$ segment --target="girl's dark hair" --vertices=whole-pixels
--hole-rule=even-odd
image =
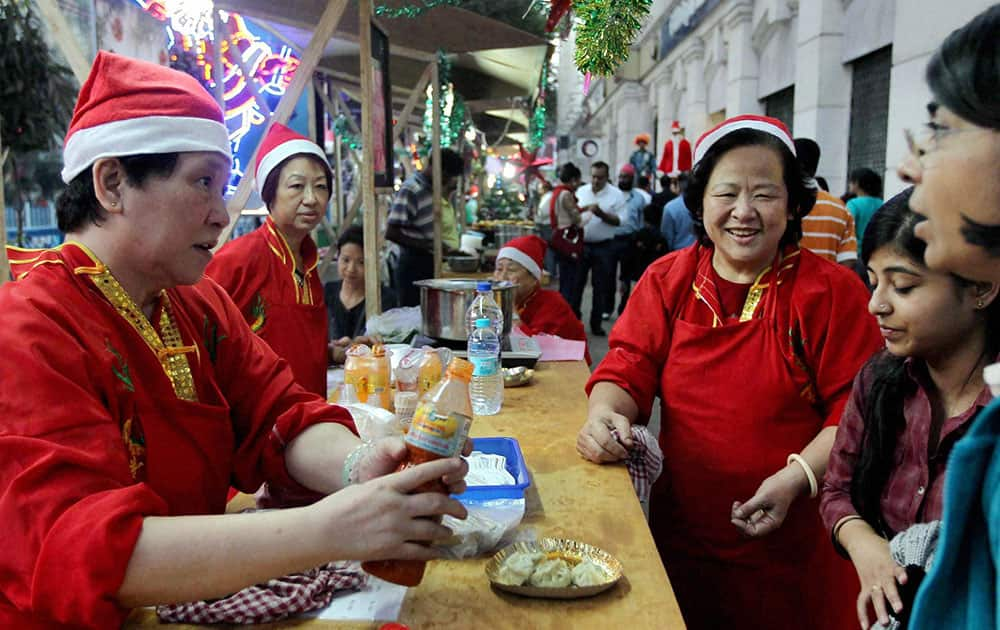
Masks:
[[[700,244],[707,246],[712,246],[703,222],[703,197],[713,170],[723,155],[733,149],[745,146],[761,146],[773,149],[780,155],[783,167],[783,179],[788,195],[788,206],[791,215],[778,247],[798,243],[802,236],[802,217],[810,212],[815,202],[815,192],[807,186],[807,180],[797,159],[785,144],[771,134],[751,129],[740,129],[727,135],[713,145],[693,168],[683,197],[693,221],[692,229]]]
[[[568,183],[574,179],[578,179],[582,178],[582,173],[578,167],[572,162],[566,162],[559,170],[558,176],[561,183]]]
[[[871,377],[862,412],[864,421],[860,452],[854,466],[850,492],[853,505],[860,515],[877,531],[888,537],[895,533],[886,524],[882,514],[881,499],[886,484],[895,464],[895,449],[907,422],[903,414],[904,400],[915,393],[916,384],[907,372],[906,359],[884,351],[873,356],[863,368]],[[914,227],[924,218],[909,208],[908,202],[913,191],[912,186],[884,203],[871,219],[862,240],[861,256],[866,267],[876,251],[887,246],[924,267],[926,243],[914,235]],[[986,340],[983,355],[989,358],[995,357],[1000,349],[1000,300],[994,300],[986,309]],[[963,290],[971,284],[968,280],[954,276],[957,291]]]
[[[864,192],[873,197],[881,198],[883,191],[883,184],[882,179],[874,170],[867,168],[858,168],[850,172],[849,181],[856,183]]]
[[[356,225],[352,225],[343,230],[337,241],[337,251],[341,250],[345,244],[355,244],[364,251],[363,227]]]
[[[97,199],[93,184],[93,164],[72,179],[56,201],[56,210],[58,227],[63,233],[75,232],[91,224],[100,225],[104,218],[104,212]],[[116,157],[123,166],[127,183],[140,189],[150,176],[165,178],[172,176],[178,160],[178,153],[164,153],[162,154],[146,154]]]
[[[996,130],[1000,129],[1000,91],[996,90],[1000,77],[1000,12],[1000,4],[994,4],[990,8],[982,12],[966,25],[952,32],[933,55],[927,66],[926,79],[935,99],[963,119],[979,126]]]
[[[269,172],[261,189],[261,197],[265,204],[269,209],[275,197],[280,175],[284,167],[291,161],[297,158],[304,157],[312,160],[323,167],[325,175],[327,190],[332,192],[332,172],[327,162],[321,159],[316,155],[309,153],[298,153],[290,156],[283,160]]]

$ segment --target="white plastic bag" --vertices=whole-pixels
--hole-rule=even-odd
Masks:
[[[419,331],[421,324],[421,311],[419,306],[413,307],[401,307],[388,310],[379,315],[367,320],[366,325],[366,335],[377,335],[386,343],[407,343],[411,337]]]

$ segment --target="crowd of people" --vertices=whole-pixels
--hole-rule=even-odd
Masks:
[[[621,312],[609,335],[609,351],[586,383],[590,409],[576,440],[581,457],[600,465],[628,459],[633,425],[647,423],[659,398],[664,472],[652,487],[649,525],[688,627],[996,628],[1000,547],[1000,374],[1000,96],[1000,4],[949,36],[928,63],[929,119],[925,133],[906,133],[910,152],[898,172],[911,186],[883,204],[881,180],[869,170],[851,172],[848,202],[824,193],[816,175],[820,147],[771,117],[744,115],[727,119],[695,142],[686,176],[668,174],[686,159],[679,134],[661,193],[648,191],[653,162],[645,148],[615,175],[604,161],[592,164],[587,185],[576,165],[562,165],[559,184],[535,215],[549,220],[549,241],[533,235],[507,242],[497,255],[496,278],[513,281],[522,329],[586,340],[580,309],[588,275],[593,286],[589,332],[603,335],[604,313]],[[363,330],[364,243],[358,230],[345,230],[337,243],[339,282],[323,287],[311,232],[329,201],[332,174],[321,148],[284,126],[272,125],[253,172],[269,215],[261,228],[211,254],[229,220],[224,201],[232,157],[222,110],[196,80],[184,73],[100,51],[79,96],[63,149],[65,190],[56,209],[67,242],[56,249],[11,255],[12,281],[0,288],[5,359],[0,365],[0,513],[9,550],[0,558],[0,627],[118,627],[133,607],[213,598],[330,560],[431,559],[440,553],[426,543],[449,536],[440,516],[466,517],[466,508],[446,494],[419,491],[433,480],[461,493],[468,464],[450,457],[395,472],[407,449],[397,437],[362,444],[347,410],[325,402],[325,370]],[[406,181],[390,212],[387,237],[401,245],[396,280],[401,305],[414,304],[412,281],[433,274],[433,194],[428,167]],[[252,494],[263,486],[290,509],[223,515],[230,487]],[[441,151],[446,196],[465,167],[459,155]],[[561,276],[559,292],[540,286],[549,242]]]

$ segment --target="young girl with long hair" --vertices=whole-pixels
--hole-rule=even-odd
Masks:
[[[900,588],[908,582],[906,570],[891,558],[889,540],[912,525],[941,519],[945,464],[953,444],[965,433],[977,412],[991,400],[982,376],[983,367],[994,361],[1000,348],[1000,304],[995,283],[969,281],[947,272],[929,270],[924,263],[925,243],[914,236],[914,227],[922,218],[907,206],[912,188],[891,199],[873,216],[862,243],[862,255],[873,289],[869,310],[878,320],[887,348],[868,361],[855,381],[852,395],[840,424],[824,482],[821,513],[837,547],[851,558],[862,584],[856,605],[861,628],[868,628],[870,604],[881,624],[889,624],[889,613],[900,614],[909,602],[904,604]]]

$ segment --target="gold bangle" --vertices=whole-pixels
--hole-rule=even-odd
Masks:
[[[818,485],[817,478],[806,460],[799,454],[794,453],[789,455],[785,465],[790,465],[793,461],[799,464],[805,473],[807,478],[810,490],[810,498],[815,498],[818,493]]]

